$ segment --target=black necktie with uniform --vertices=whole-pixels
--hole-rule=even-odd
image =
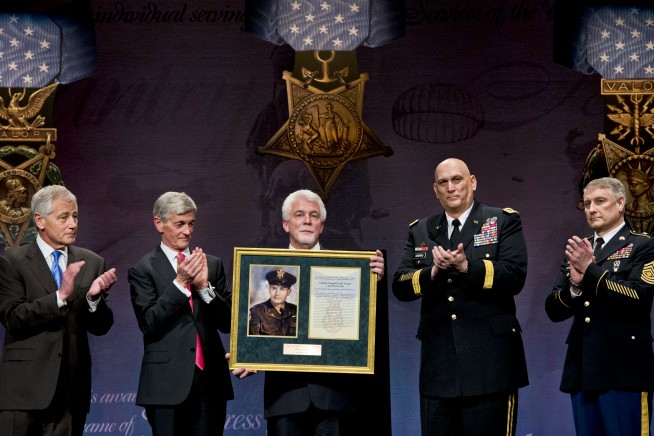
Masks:
[[[598,237],[595,241],[594,255],[596,259],[596,261],[598,260],[600,256],[599,255],[601,250],[604,243],[604,241],[602,237]]]
[[[460,242],[460,223],[459,219],[455,219],[452,221],[453,229],[453,230],[450,236],[450,248],[454,250],[458,247],[458,245]]]

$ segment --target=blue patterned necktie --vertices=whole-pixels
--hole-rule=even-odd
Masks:
[[[51,272],[57,285],[57,289],[61,288],[62,274],[62,270],[59,264],[59,259],[62,253],[60,250],[56,250],[52,252],[54,258],[51,269]]]

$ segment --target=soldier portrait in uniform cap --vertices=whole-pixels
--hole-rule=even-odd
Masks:
[[[297,336],[297,305],[286,300],[292,293],[292,287],[297,283],[297,272],[291,273],[288,269],[297,269],[297,267],[281,266],[277,267],[266,267],[264,277],[267,284],[267,293],[269,297],[266,301],[250,306],[248,335],[277,336]],[[254,303],[253,297],[257,300],[251,293],[251,303]],[[251,283],[256,283],[256,280],[251,280]]]

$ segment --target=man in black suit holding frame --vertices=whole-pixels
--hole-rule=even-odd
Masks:
[[[265,376],[264,391],[264,416],[267,421],[268,436],[311,436],[318,435],[341,436],[353,434],[351,426],[352,415],[357,409],[357,384],[358,377],[368,377],[364,375],[335,374],[267,371]],[[282,226],[289,235],[289,249],[319,250],[324,248],[319,241],[326,218],[326,209],[321,197],[309,190],[299,190],[290,194],[285,200],[282,206]],[[384,276],[384,259],[380,250],[370,258],[370,269],[377,275],[378,281]],[[236,376],[242,378],[254,373],[246,369],[237,369],[231,372]]]

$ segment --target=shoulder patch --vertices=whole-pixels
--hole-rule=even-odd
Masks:
[[[518,211],[515,210],[511,208],[504,208],[503,211],[508,214],[518,214]]]
[[[420,221],[421,220],[417,219],[415,220],[409,224],[410,229],[412,227]]]
[[[650,238],[650,235],[646,232],[636,232],[632,230],[630,230],[630,234],[638,236],[642,236],[648,238]]]

